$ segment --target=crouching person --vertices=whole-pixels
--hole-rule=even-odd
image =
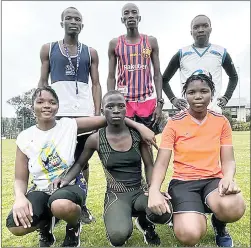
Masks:
[[[54,244],[55,240],[53,233],[54,219],[57,218],[66,221],[66,234],[62,246],[65,247],[75,247],[80,246],[80,221],[81,207],[85,198],[86,188],[83,187],[79,174],[70,182],[68,186],[61,189],[53,189],[51,182],[63,176],[74,163],[74,155],[78,132],[88,132],[106,126],[106,119],[102,117],[68,118],[62,118],[56,121],[56,116],[59,106],[58,98],[54,90],[47,86],[36,90],[32,98],[33,109],[37,119],[37,124],[27,129],[20,133],[16,141],[17,145],[15,168],[15,181],[14,185],[15,197],[15,201],[12,210],[8,216],[6,221],[6,225],[10,232],[18,236],[25,235],[38,229],[40,234],[39,247],[49,247]],[[153,132],[144,127],[128,119],[128,124],[143,132],[147,141],[151,143],[154,138]],[[32,187],[27,193],[29,174],[33,176]]]
[[[136,217],[136,226],[142,233],[146,244],[153,245],[160,245],[160,238],[156,232],[154,223],[167,223],[171,218],[171,210],[165,214],[161,215],[155,215],[147,208],[148,198],[142,187],[142,169],[141,158],[144,162],[147,182],[150,183],[153,166],[153,162],[151,156],[148,145],[145,143],[137,130],[126,127],[125,122],[126,104],[123,95],[117,91],[109,91],[104,97],[102,102],[105,117],[107,121],[107,127],[99,130],[88,138],[83,151],[79,159],[71,168],[65,177],[59,180],[55,180],[54,185],[63,188],[83,169],[81,165],[85,165],[92,156],[95,151],[97,151],[101,160],[107,183],[107,190],[105,194],[104,211],[104,220],[107,236],[112,246],[120,246],[124,245],[131,235],[133,230],[133,226],[132,217]]]

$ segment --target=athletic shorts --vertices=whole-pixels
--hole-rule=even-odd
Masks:
[[[126,104],[126,116],[130,118],[137,116],[140,117],[149,117],[154,111],[156,107],[156,99],[152,99],[142,102],[133,102],[127,101]]]
[[[33,191],[26,194],[27,199],[31,202],[33,211],[33,218],[32,216],[33,221],[30,225],[34,227],[36,226],[43,220],[47,220],[51,218],[52,216],[50,209],[52,202],[58,199],[66,199],[78,204],[81,208],[84,200],[83,190],[77,185],[69,185],[55,191],[52,195],[46,194],[45,192],[39,191]],[[12,227],[16,227],[16,225],[13,218],[13,214],[12,210],[11,210],[6,220],[6,225],[8,228]]]
[[[126,102],[126,117],[127,117],[139,123],[143,124],[154,132],[156,135],[162,133],[163,130],[167,123],[168,117],[162,112],[161,118],[159,123],[153,126],[154,121],[152,121],[153,113],[156,107],[156,99],[151,99],[144,102]]]
[[[203,214],[208,213],[212,213],[212,212],[207,204],[207,198],[209,194],[218,188],[219,181],[222,180],[219,178],[213,178],[209,179],[205,179],[188,181],[184,181],[173,179],[169,182],[168,192],[172,198],[171,201],[173,208],[173,213],[190,212],[197,212]]]

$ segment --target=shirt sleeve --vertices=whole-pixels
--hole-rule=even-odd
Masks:
[[[231,126],[227,118],[225,118],[225,120],[222,130],[220,141],[221,146],[232,146],[232,131]]]
[[[76,118],[72,118],[64,117],[59,120],[60,121],[62,126],[68,130],[69,128],[76,136],[77,134],[77,132],[78,130]]]
[[[174,145],[176,133],[175,134],[174,124],[172,120],[170,119],[169,118],[168,122],[163,131],[161,137],[160,149],[168,149],[172,150]]]
[[[235,67],[231,58],[228,52],[226,52],[226,55],[224,60],[222,66],[224,69],[229,78],[229,80],[227,88],[225,93],[224,96],[228,98],[226,99],[230,99],[231,98],[234,91],[237,85],[238,81],[238,76]]]
[[[26,155],[25,151],[26,143],[25,141],[28,139],[24,137],[27,135],[25,135],[25,131],[23,131],[17,136],[16,143],[16,144],[21,151]]]
[[[169,84],[169,82],[176,72],[180,67],[180,56],[181,52],[179,50],[172,58],[169,63],[163,74],[163,90],[169,99],[169,100],[173,98],[175,96]]]

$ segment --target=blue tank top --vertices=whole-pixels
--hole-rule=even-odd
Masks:
[[[58,81],[75,81],[75,75],[72,75],[71,70],[67,56],[63,54],[60,47],[59,42],[53,42],[51,45],[49,60],[50,62],[50,70],[51,82],[52,84]],[[79,64],[77,81],[80,82],[88,84],[89,79],[90,67],[90,56],[89,47],[83,44],[81,44],[80,64]],[[74,66],[76,69],[76,60],[77,60],[76,56],[71,56],[71,59]]]

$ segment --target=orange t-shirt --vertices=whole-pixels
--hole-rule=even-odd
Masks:
[[[182,180],[194,180],[219,177],[219,179],[223,177],[220,164],[220,150],[221,146],[232,146],[232,132],[230,124],[226,117],[213,111],[209,110],[206,116],[201,122],[190,115],[187,111],[179,113],[170,118],[162,134],[160,149],[170,149],[174,151],[174,172],[172,178]]]

